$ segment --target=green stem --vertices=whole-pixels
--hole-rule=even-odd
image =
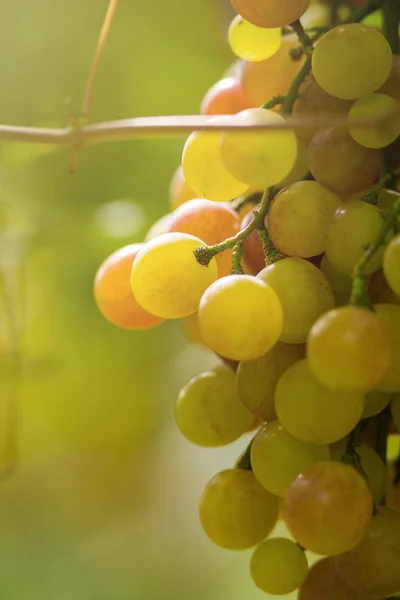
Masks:
[[[243,251],[242,242],[238,242],[234,247],[232,258],[232,268],[231,270],[232,274],[244,274],[244,272],[242,266]]]
[[[311,69],[311,58],[312,57],[308,56],[298,73],[293,82],[285,98],[282,108],[281,113],[283,114],[287,114],[291,113],[293,106],[299,95],[299,90],[303,82],[309,73]]]
[[[283,104],[285,100],[285,96],[275,96],[262,105],[262,108],[267,109],[271,109],[278,105],[282,105]]]
[[[307,33],[304,28],[300,21],[301,20],[297,20],[290,24],[290,26],[296,34],[298,38],[300,43],[304,48],[308,48],[312,47],[313,43],[313,41]]]

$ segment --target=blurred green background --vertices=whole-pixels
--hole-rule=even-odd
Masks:
[[[245,440],[217,452],[198,449],[182,439],[173,422],[174,401],[180,388],[189,377],[215,363],[215,359],[186,341],[177,323],[169,323],[148,333],[129,333],[118,330],[103,320],[92,301],[92,281],[97,268],[106,256],[121,245],[142,240],[149,226],[168,210],[168,187],[171,176],[180,160],[183,138],[118,143],[87,148],[82,154],[77,174],[69,176],[69,151],[18,144],[0,144],[0,264],[7,277],[3,280],[0,320],[0,416],[0,468],[18,458],[17,470],[0,481],[0,599],[83,600],[157,599],[166,600],[263,598],[252,585],[248,572],[248,553],[230,553],[217,549],[204,537],[197,519],[197,500],[207,480],[218,470],[230,466],[246,444]],[[146,0],[121,0],[95,86],[92,119],[96,121],[144,115],[197,114],[202,96],[233,60],[224,38],[232,13],[228,0]],[[39,126],[66,126],[70,108],[79,109],[97,38],[107,6],[107,0],[1,0],[0,31],[0,123]],[[7,411],[18,402],[18,457],[7,445]],[[23,362],[18,389],[9,369],[17,359]],[[10,324],[14,323],[20,334],[15,347]]]

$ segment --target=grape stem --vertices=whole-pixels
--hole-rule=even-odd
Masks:
[[[378,198],[380,193],[384,188],[388,187],[393,179],[400,175],[400,171],[396,170],[385,173],[371,191],[366,194],[362,199],[364,201],[371,204],[376,205],[378,204]]]
[[[350,435],[347,443],[344,455],[341,457],[340,461],[346,464],[353,466],[366,480],[368,483],[368,477],[365,471],[362,466],[361,459],[357,451],[357,447],[361,446],[362,440],[362,436],[369,422],[369,419],[362,419],[353,430]]]
[[[232,274],[236,274],[239,275],[244,274],[244,272],[242,266],[243,251],[242,242],[238,242],[234,247],[233,251],[232,260],[232,268],[231,270]]]
[[[298,38],[300,43],[305,49],[309,49],[313,45],[313,41],[309,35],[307,33],[300,21],[301,20],[297,20],[290,24],[290,26],[296,34]]]

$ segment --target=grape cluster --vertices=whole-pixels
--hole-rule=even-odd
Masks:
[[[134,330],[150,328],[167,319],[182,319],[189,337],[219,355],[222,364],[191,379],[179,393],[175,420],[186,439],[205,448],[226,445],[255,429],[253,440],[236,465],[215,475],[207,485],[200,500],[200,521],[210,540],[227,549],[254,549],[249,568],[256,586],[271,594],[286,594],[299,589],[299,600],[361,600],[391,596],[400,591],[400,514],[385,504],[386,466],[371,444],[375,426],[400,430],[400,196],[396,189],[399,172],[400,98],[400,60],[380,30],[357,22],[360,8],[331,29],[326,22],[333,12],[307,0],[230,0],[238,13],[230,25],[228,40],[239,61],[206,94],[200,109],[216,127],[213,131],[194,131],[186,141],[181,164],[171,181],[171,211],[151,228],[144,243],[131,245],[116,251],[101,266],[95,278],[95,298],[104,317],[118,326]],[[288,537],[269,537],[279,519],[285,520]],[[309,570],[308,551],[324,557]]]

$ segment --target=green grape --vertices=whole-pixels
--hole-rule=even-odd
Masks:
[[[354,428],[360,419],[363,411],[363,393],[336,391],[325,388],[311,373],[307,360],[304,359],[296,363],[286,370],[278,382],[275,393],[275,407],[279,421],[286,430],[293,436],[305,442],[316,444],[329,444],[342,438]]]
[[[249,186],[239,181],[230,174],[226,169],[221,160],[220,148],[221,134],[210,132],[193,132],[187,140],[183,151],[182,160],[182,165],[185,178],[192,189],[201,197],[215,201],[227,201],[237,197],[246,192]],[[224,120],[222,117],[216,117],[208,121],[223,124]]]
[[[242,132],[228,131],[222,135],[221,148],[221,157],[225,167],[235,178],[251,186],[259,188],[275,185],[288,176],[295,164],[297,153],[297,140],[293,130],[277,130],[273,129],[269,131],[258,130]],[[283,117],[274,111],[261,108],[253,108],[241,112],[233,117],[239,123],[250,126],[255,123],[276,124],[284,122]]]
[[[305,552],[295,543],[288,539],[279,537],[264,541],[256,548],[252,556],[250,566],[251,577],[258,588],[269,594],[276,595],[282,595],[290,593],[299,588],[306,578],[308,570],[308,562]]]
[[[391,214],[395,215],[395,205],[400,199],[400,194],[398,191],[385,188],[379,192],[378,197],[378,208]]]
[[[326,239],[326,234],[336,210],[341,206],[340,198],[317,183],[312,181],[300,181],[289,186],[278,193],[272,201],[266,221],[269,234],[275,247],[284,254],[295,257],[306,258],[319,255],[325,251]]]
[[[400,515],[388,508],[379,506],[377,514],[373,517],[367,534],[356,547],[340,556],[335,557],[334,562],[340,578],[350,587],[359,593],[369,597],[379,598],[392,596],[400,591],[400,570],[399,566],[400,546]]]
[[[375,390],[370,392],[365,396],[364,401],[364,408],[362,418],[369,418],[378,414],[383,411],[390,402],[392,397],[391,394],[380,392]]]
[[[352,107],[349,114],[349,131],[354,140],[363,146],[377,149],[385,147],[393,143],[400,134],[400,103],[389,96],[382,94],[375,93],[363,97],[356,101]],[[361,127],[355,125],[356,120],[368,120],[371,119],[371,125]]]
[[[400,295],[400,235],[398,235],[393,239],[391,240],[390,244],[386,247],[383,260],[383,270],[387,281],[391,289],[398,295]]]
[[[348,303],[351,294],[352,284],[352,280],[350,276],[339,271],[335,268],[329,260],[325,253],[321,260],[320,269],[331,285],[334,295],[335,305],[338,306],[344,305]]]
[[[216,280],[218,274],[216,262],[212,260],[208,268],[201,266],[197,261],[194,255],[194,250],[205,243],[201,239],[191,235],[182,233],[166,233],[155,238],[146,244],[138,253],[133,264],[131,274],[131,283],[132,291],[138,303],[149,313],[158,317],[171,319],[184,317],[195,312],[198,306],[201,296],[211,283]]]
[[[300,258],[286,258],[267,267],[260,272],[257,277],[262,280],[275,291],[281,303],[283,310],[283,328],[280,337],[280,341],[291,344],[305,343],[310,329],[316,319],[334,306],[334,300],[332,288],[324,275],[319,269],[309,262]]]
[[[378,505],[383,500],[386,489],[386,478],[387,480],[386,468],[381,458],[377,452],[366,443],[363,443],[355,449],[360,458],[362,467],[367,476],[368,485],[371,491],[374,503]]]
[[[252,360],[268,352],[277,342],[282,330],[283,317],[282,308],[278,298],[273,290],[262,281],[250,275],[230,275],[220,279],[208,288],[201,298],[199,309],[199,322],[201,335],[206,345],[218,354],[233,360]]]
[[[276,384],[283,373],[294,363],[305,356],[305,349],[304,345],[298,344],[286,344],[279,342],[267,353],[256,359],[249,361],[240,362],[237,372],[237,383],[239,395],[245,406],[256,416],[262,420],[268,422],[276,419],[276,415],[274,403],[274,395]]]
[[[395,392],[400,391],[400,306],[392,304],[381,303],[374,305],[374,309],[381,322],[387,326],[392,344],[392,358],[389,369],[386,370],[377,387],[380,391],[389,392]],[[380,354],[382,351],[382,347],[379,345],[375,346]]]
[[[392,289],[390,288],[384,275],[383,270],[377,270],[371,277],[368,282],[368,295],[372,303],[381,303],[400,304],[400,297],[394,293]]]
[[[288,25],[301,17],[306,12],[311,0],[268,0],[268,3],[264,0],[231,0],[234,9],[245,19],[259,27],[268,28],[282,27]]]
[[[371,93],[379,89],[386,82],[392,67],[392,52],[389,44],[383,35],[376,29],[357,23],[352,23],[336,27],[323,36],[316,44],[312,56],[312,72],[318,84],[328,93],[338,98],[352,100]]]
[[[258,482],[251,471],[240,469],[229,469],[216,474],[208,483],[201,496],[199,511],[201,523],[206,534],[215,544],[228,549],[245,549],[253,547],[269,535],[276,523],[278,516],[278,498],[265,490]]]
[[[235,372],[228,367],[221,366],[191,378],[183,388],[178,397],[176,408],[176,420],[181,433],[190,441],[201,446],[212,447],[226,445],[237,439],[249,429],[254,419],[253,415],[246,409],[240,400],[237,392]]]
[[[391,412],[393,421],[396,428],[399,433],[400,431],[400,395],[398,394],[397,394],[392,398],[391,403]]]
[[[283,513],[284,519],[291,533],[299,544],[311,551],[321,555],[334,556],[352,549],[359,543],[367,532],[370,523],[373,510],[373,505],[371,493],[364,478],[352,467],[339,462],[320,462],[310,466],[300,474],[287,491],[283,504]]]
[[[350,588],[340,579],[333,562],[333,558],[324,558],[313,565],[308,574],[303,584],[299,589],[298,600],[371,600],[370,598],[359,594]]]
[[[311,329],[307,344],[307,355],[311,371],[327,388],[335,390],[343,390],[366,393],[381,384],[383,377],[391,364],[393,349],[390,332],[380,318],[372,312],[362,307],[347,306],[334,309],[330,311],[317,320]]]
[[[233,52],[240,58],[249,61],[255,62],[265,60],[273,56],[279,49],[282,43],[282,34],[280,28],[268,29],[258,27],[245,20],[238,14],[230,24],[228,35],[229,44]]]
[[[275,495],[283,497],[294,480],[301,473],[310,465],[318,461],[325,461],[330,459],[330,453],[327,445],[316,445],[303,442],[291,436],[282,426],[279,422],[275,421],[262,426],[256,435],[252,444],[251,453],[251,465],[255,476],[264,488]]]
[[[365,253],[365,249],[378,237],[384,223],[378,208],[359,199],[346,204],[337,210],[333,218],[330,229],[328,231],[326,243],[326,255],[331,264],[340,272],[351,276],[355,266],[361,259]],[[382,265],[384,248],[380,248],[368,263],[365,269],[366,274],[371,274],[380,269]]]

